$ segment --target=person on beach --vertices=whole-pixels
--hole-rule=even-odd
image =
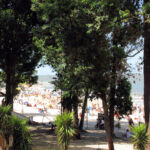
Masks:
[[[129,139],[130,137],[130,132],[127,128],[126,133],[126,138]]]
[[[127,116],[127,121],[128,119],[129,126],[133,126],[134,124],[133,119],[129,116]]]

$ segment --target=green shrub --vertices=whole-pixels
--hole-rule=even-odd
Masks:
[[[2,135],[7,141],[8,143],[9,139],[9,136],[13,133],[13,129],[12,129],[10,121],[11,115],[11,107],[9,106],[0,106],[0,135]]]
[[[9,122],[10,117],[11,113],[11,107],[9,106],[0,106],[0,128],[1,130],[4,126],[5,128],[7,124],[5,123]]]
[[[138,150],[145,150],[146,144],[147,146],[149,136],[148,135],[147,131],[146,126],[145,124],[140,124],[134,127],[135,126],[132,126],[130,127],[132,132],[133,132],[133,136],[132,134],[131,139],[135,148]]]
[[[56,118],[55,125],[56,123],[56,131],[58,142],[58,143],[61,147],[63,150],[67,150],[68,148],[69,143],[71,136],[73,136],[75,134],[75,130],[73,122],[74,121],[73,118],[73,114],[71,113],[65,113],[67,112],[63,113],[62,115],[58,115]]]
[[[29,132],[28,126],[27,125],[26,120],[22,119],[17,118],[19,117],[13,116],[11,115],[11,111],[12,111],[10,106],[0,106],[0,135],[2,135],[6,140],[8,144],[9,142],[9,138],[12,134],[13,136],[13,149],[16,150],[29,150],[31,149],[30,145],[31,141],[31,136]]]
[[[31,135],[29,131],[29,127],[27,125],[27,121],[25,119],[21,119],[15,116],[12,116],[11,119],[11,124],[13,128],[13,140],[14,138],[13,145],[13,149],[18,150],[30,150],[31,148]]]

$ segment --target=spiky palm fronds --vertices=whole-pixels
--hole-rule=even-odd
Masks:
[[[145,124],[140,124],[134,127],[135,126],[132,126],[130,127],[132,132],[133,132],[133,136],[132,134],[131,139],[135,148],[138,150],[145,150],[146,144],[147,146],[149,136],[148,135],[147,131],[146,126]]]
[[[74,135],[75,133],[75,129],[73,123],[74,119],[73,121],[73,115],[72,113],[68,113],[64,112],[62,115],[58,115],[56,118],[55,125],[56,123],[56,132],[59,146],[60,144],[63,150],[67,150],[68,148],[69,143],[70,139],[70,137]]]

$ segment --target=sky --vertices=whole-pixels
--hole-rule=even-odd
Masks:
[[[50,66],[47,65],[43,66],[37,69],[37,73],[38,77],[40,75],[55,75],[55,73],[52,68],[51,66]]]
[[[143,52],[141,52],[141,53],[137,55],[134,57],[132,57],[128,59],[128,63],[130,63],[132,67],[132,72],[134,73],[143,73],[143,69],[139,70],[141,71],[139,72],[137,68],[138,68],[137,65],[143,61],[139,58],[142,57],[143,57]],[[51,67],[47,65],[43,66],[37,69],[37,73],[38,77],[40,75],[55,75],[55,73],[52,68],[53,67]]]
[[[132,67],[132,71],[131,69],[132,73],[139,73],[143,74],[143,52],[140,52],[140,53],[133,57],[131,57],[128,59],[128,63],[130,63]],[[140,65],[140,70],[138,70],[138,69]]]

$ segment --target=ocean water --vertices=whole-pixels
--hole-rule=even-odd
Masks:
[[[131,84],[132,88],[131,89],[131,94],[136,94],[143,95],[144,93],[144,79],[143,74],[135,74],[134,77],[130,77],[129,80]]]
[[[38,75],[38,81],[41,82],[50,82],[54,80],[52,79],[56,76],[43,75],[40,75],[39,77]]]
[[[134,77],[129,77],[129,80],[131,84],[132,89],[131,90],[131,94],[143,95],[144,93],[144,79],[142,74],[134,74]],[[49,83],[55,79],[52,78],[56,76],[41,75],[43,76],[39,76],[38,79],[38,81],[43,82],[49,82]],[[50,87],[52,87],[51,85]]]

